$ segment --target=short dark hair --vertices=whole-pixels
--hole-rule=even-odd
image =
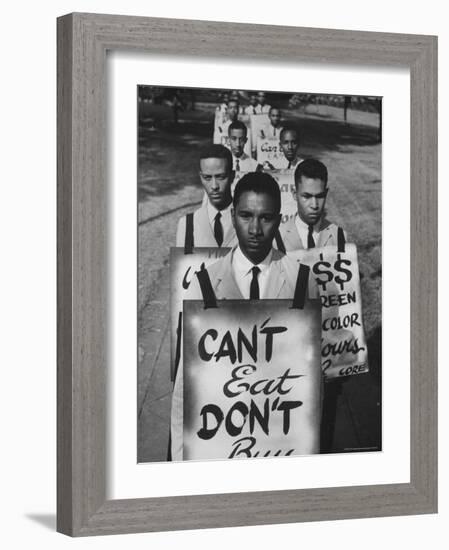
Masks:
[[[316,159],[311,158],[303,161],[296,167],[294,175],[296,189],[301,179],[302,176],[309,178],[318,179],[324,182],[327,188],[328,176],[328,171],[325,165],[320,161]]]
[[[299,143],[300,135],[298,128],[296,126],[289,124],[291,125],[285,125],[281,131],[280,134],[280,139],[281,141],[283,137],[286,132],[292,132],[296,133],[298,140]]]
[[[275,106],[271,106],[269,109],[269,114],[274,110],[279,110],[277,111],[281,112],[281,109],[280,108]]]
[[[241,195],[246,192],[253,192],[257,194],[268,194],[275,202],[277,211],[280,213],[281,207],[281,194],[279,186],[275,179],[270,174],[263,172],[248,172],[237,183],[234,191],[233,202],[234,209],[236,208]]]
[[[224,146],[220,144],[212,144],[202,149],[201,151],[199,160],[211,158],[225,159],[227,162],[227,167],[228,171],[231,171],[233,165],[232,154],[230,150]]]
[[[231,130],[244,130],[245,134],[245,138],[247,136],[248,130],[246,125],[242,122],[237,120],[231,123],[228,128],[228,137],[230,134]]]

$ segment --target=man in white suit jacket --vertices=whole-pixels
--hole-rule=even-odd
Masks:
[[[225,256],[207,268],[207,273],[215,298],[220,300],[229,299],[293,299],[299,270],[299,264],[272,247],[273,238],[279,227],[281,219],[280,211],[281,199],[278,183],[268,174],[259,172],[244,174],[237,184],[234,192],[232,218],[238,240],[238,244]],[[171,433],[171,460],[182,460],[183,454],[183,376],[181,368],[176,377],[172,400]],[[204,294],[198,277],[194,277],[190,285],[188,299],[204,299]],[[310,284],[308,295],[316,297],[317,293],[311,292]]]
[[[295,250],[337,245],[340,238],[346,241],[346,235],[342,229],[324,217],[325,207],[328,190],[328,172],[326,166],[317,159],[308,159],[301,162],[295,170],[295,197],[297,204],[297,214],[281,226],[280,234],[283,247],[287,252]]]
[[[182,246],[186,248],[201,247],[233,247],[237,242],[235,232],[231,218],[231,205],[232,201],[231,190],[231,185],[234,178],[234,172],[232,168],[232,156],[229,150],[221,145],[211,145],[202,151],[200,157],[200,178],[208,198],[198,210],[179,219],[176,236],[176,246]]]

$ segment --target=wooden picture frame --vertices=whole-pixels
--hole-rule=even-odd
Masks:
[[[429,36],[363,32],[75,13],[58,18],[58,447],[57,530],[75,536],[220,527],[430,513],[437,511],[437,38]],[[131,50],[150,53],[235,58],[244,50],[246,58],[313,62],[375,64],[409,68],[411,77],[411,334],[410,483],[294,490],[287,490],[120,500],[106,500],[106,402],[105,387],[108,358],[106,342],[107,312],[107,254],[106,117],[106,54],[107,50]]]

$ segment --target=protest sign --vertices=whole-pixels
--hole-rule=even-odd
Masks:
[[[279,137],[258,137],[257,142],[257,159],[259,163],[263,165],[265,162],[269,162],[275,169],[279,167],[279,162],[285,159],[284,155],[280,147]]]
[[[295,188],[294,175],[294,170],[288,169],[282,169],[280,170],[266,170],[265,172],[269,173],[278,183],[281,193],[281,212],[282,216],[281,223],[285,223],[297,213],[297,204],[294,195]]]
[[[171,342],[171,380],[174,380],[174,374],[179,363],[181,350],[180,344],[182,321],[182,303],[190,285],[191,280],[197,270],[198,271],[203,263],[206,267],[229,252],[230,248],[203,247],[193,248],[191,253],[186,254],[184,248],[180,247],[172,247],[170,250],[170,296]]]
[[[183,360],[184,394],[183,459],[215,459],[297,455],[318,453],[320,444],[321,388],[320,347],[320,310],[318,301],[308,301],[303,309],[293,309],[291,300],[228,300],[218,301],[216,308],[205,309],[203,301],[185,300],[183,314]]]
[[[346,376],[365,373],[369,371],[367,346],[365,339],[362,315],[362,304],[356,244],[345,243],[343,252],[336,246],[332,246],[289,252],[289,256],[296,256],[301,262],[311,266],[310,276],[314,278],[319,290],[322,312],[322,341],[321,350],[323,375],[327,379],[331,379]]]

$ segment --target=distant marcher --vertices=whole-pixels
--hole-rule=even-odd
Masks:
[[[266,96],[265,92],[261,91],[260,90],[257,94],[258,105],[256,107],[256,113],[259,114],[264,113],[268,113],[270,109],[270,105],[266,103]]]
[[[228,131],[229,125],[233,122],[238,120],[239,108],[239,102],[233,99],[230,99],[227,104],[225,120],[222,123],[217,125],[214,132],[214,136],[213,140],[214,144],[224,144],[228,135]]]
[[[276,107],[271,107],[268,113],[269,120],[269,124],[260,129],[259,135],[262,139],[267,138],[276,138],[280,139],[280,134],[282,130],[281,119],[281,110]]]
[[[286,125],[280,130],[280,139],[279,143],[282,156],[277,158],[276,160],[264,161],[263,166],[264,170],[282,169],[289,169],[293,170],[303,159],[298,155],[300,142],[299,141],[299,132],[294,126]]]
[[[258,104],[257,94],[255,92],[251,92],[249,96],[249,104],[245,109],[245,114],[247,115],[251,115],[258,114],[257,108]]]
[[[298,156],[300,143],[298,130],[292,126],[284,126],[280,134],[280,146],[284,156],[284,158],[280,160],[279,166],[275,168],[288,169],[294,169],[303,160]]]
[[[248,138],[248,130],[245,124],[239,121],[234,121],[229,125],[228,130],[229,140],[233,161],[233,170],[237,172],[249,172],[256,171],[259,165],[258,165],[257,161],[244,152],[245,145]]]

